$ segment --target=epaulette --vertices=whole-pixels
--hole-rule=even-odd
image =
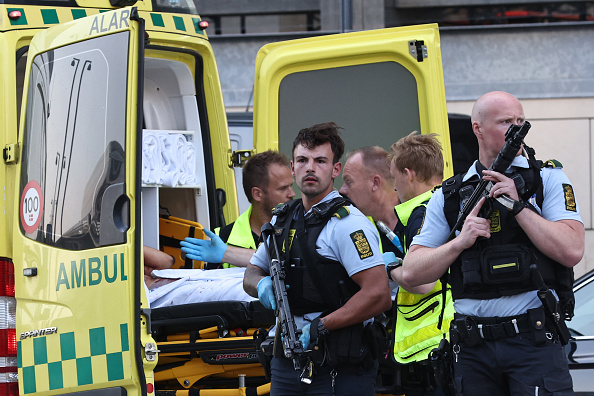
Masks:
[[[548,160],[542,164],[542,167],[557,168],[563,168],[563,165],[557,160],[554,159],[550,159]]]
[[[349,215],[350,213],[349,209],[345,206],[340,206],[342,207],[337,208],[335,212],[331,215],[334,217],[338,217],[336,218],[341,219]]]

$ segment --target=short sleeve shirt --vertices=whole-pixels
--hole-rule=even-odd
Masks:
[[[543,186],[543,197],[542,208],[537,207],[535,195],[529,199],[543,217],[549,221],[572,220],[582,221],[577,203],[573,207],[575,211],[567,209],[566,198],[566,188],[572,184],[561,168],[550,168],[546,167],[541,169],[541,174]],[[525,313],[527,309],[541,307],[541,302],[537,299],[536,292],[532,291],[513,296],[507,296],[489,300],[459,299],[455,301],[455,311],[462,314],[484,317],[499,316],[510,316]],[[432,196],[427,206],[425,221],[419,234],[415,236],[411,244],[434,248],[441,246],[446,242],[450,231],[444,212],[444,198],[442,190],[438,189]],[[530,167],[525,157],[518,156],[513,161],[510,167],[525,168]],[[475,161],[462,180],[466,181],[472,177],[478,177]]]
[[[382,256],[379,246],[379,236],[373,224],[354,206],[348,206],[350,214],[340,219],[336,217],[331,217],[327,224],[322,230],[316,242],[316,249],[319,254],[326,258],[340,262],[346,270],[349,276],[378,265],[384,265]],[[261,268],[269,274],[268,262],[263,244],[262,243],[249,262]],[[341,195],[335,190],[325,197],[320,203],[329,201]],[[369,246],[369,253],[360,253],[367,248],[362,248],[361,244],[365,245],[366,242]],[[273,218],[273,222],[277,219]]]

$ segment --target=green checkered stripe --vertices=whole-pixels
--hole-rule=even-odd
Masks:
[[[121,324],[118,329],[114,328],[113,334],[107,333],[105,327],[92,328],[77,335],[85,334],[82,340],[77,340],[76,332],[59,333],[17,341],[17,350],[18,372],[24,394],[61,389],[71,387],[103,383],[120,380],[131,377],[131,359],[128,336],[128,324]]]
[[[30,7],[25,8],[21,7],[6,7],[6,14],[12,11],[21,11],[21,17],[17,20],[11,20],[5,18],[8,23],[4,28],[41,27],[48,27],[96,14],[97,12],[102,13],[111,10],[96,10],[80,8],[65,9]],[[200,18],[192,15],[145,12],[140,12],[141,17],[145,19],[146,23],[146,29],[151,29],[179,33],[205,36],[204,31],[199,28]],[[1,27],[2,18],[0,18],[0,31]]]

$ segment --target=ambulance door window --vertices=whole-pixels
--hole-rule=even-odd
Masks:
[[[26,48],[22,48],[16,54],[17,58],[16,69],[16,86],[17,94],[16,98],[17,112],[17,127],[19,124],[23,90],[23,86],[27,59]]]
[[[20,215],[21,230],[29,238],[49,245],[72,250],[80,250],[117,243],[124,243],[128,221],[125,194],[125,140],[128,31],[77,43],[37,55],[33,62],[27,96],[27,108],[24,133]]]
[[[420,117],[416,78],[408,69],[396,62],[379,62],[373,63],[293,73],[286,76],[281,83],[279,89],[279,149],[291,156],[292,143],[299,130],[319,123],[332,121],[342,127],[342,137],[345,142],[347,152],[364,146],[377,145],[388,150],[391,144],[415,130],[420,131]],[[340,186],[343,181],[337,180],[334,185]]]

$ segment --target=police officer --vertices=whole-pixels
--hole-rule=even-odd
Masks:
[[[289,305],[302,332],[300,339],[307,350],[317,346],[322,355],[317,357],[311,384],[302,383],[292,361],[277,353],[271,360],[271,395],[374,395],[377,360],[373,346],[379,339],[372,337],[374,325],[366,322],[391,307],[389,288],[375,230],[365,216],[333,189],[333,181],[340,173],[342,166],[339,161],[344,151],[344,144],[334,123],[323,123],[301,130],[293,144],[292,172],[303,197],[275,210],[277,214],[273,220],[280,243],[285,249],[281,254],[286,264]],[[266,306],[275,308],[275,304],[264,245],[260,245],[246,270],[243,287],[251,295],[258,298]]]
[[[429,354],[447,334],[454,313],[450,290],[443,292],[441,282],[433,282],[415,288],[405,284],[399,263],[387,265],[388,277],[400,285],[396,301],[397,306],[394,333],[394,358],[399,363],[405,365],[402,369],[402,380],[403,390],[407,396],[424,395],[441,395],[443,391],[436,386],[429,360]],[[392,144],[388,158],[391,173],[394,178],[394,186],[402,202],[395,208],[399,221],[396,231],[401,238],[406,254],[412,240],[422,227],[426,206],[432,194],[434,187],[440,185],[443,179],[443,158],[440,144],[435,135],[418,135],[416,131]]]
[[[222,228],[217,228],[212,232],[205,228],[204,232],[211,240],[205,240],[188,237],[180,243],[188,258],[215,264],[224,263],[219,266],[226,268],[230,266],[246,267],[257,246],[262,226],[271,220],[273,206],[292,200],[295,195],[292,187],[293,180],[286,156],[276,151],[269,150],[253,156],[247,161],[242,170],[244,191],[250,203],[250,207],[233,222]]]
[[[505,135],[510,125],[524,124],[524,111],[518,99],[508,93],[496,91],[481,96],[474,105],[471,116],[473,130],[478,140],[479,158],[463,176],[444,182],[441,189],[434,193],[428,205],[422,231],[414,238],[404,262],[402,275],[407,284],[417,285],[437,280],[449,269],[456,314],[452,327],[454,373],[457,390],[463,395],[491,394],[496,395],[546,394],[565,395],[573,394],[566,356],[550,314],[545,311],[536,293],[535,277],[528,267],[535,262],[547,285],[561,296],[571,292],[571,268],[579,262],[584,253],[584,229],[570,182],[560,167],[541,167],[528,148],[528,159],[518,153],[505,175],[487,170],[505,144]],[[489,198],[505,196],[515,201],[512,210],[490,198],[491,207],[484,218],[479,215],[487,200],[483,197],[472,210],[454,239],[447,240],[465,194],[460,194],[467,185],[474,186],[480,177],[493,183]]]
[[[343,184],[339,191],[341,195],[346,196],[356,205],[359,210],[374,221],[382,221],[390,230],[394,230],[399,222],[394,207],[400,203],[399,195],[394,188],[394,179],[390,172],[387,160],[388,152],[379,146],[367,146],[352,151],[347,154],[347,160],[344,165],[342,177]],[[380,247],[383,253],[392,252],[395,257],[402,258],[404,253],[399,239],[395,245],[385,234],[380,232]]]

